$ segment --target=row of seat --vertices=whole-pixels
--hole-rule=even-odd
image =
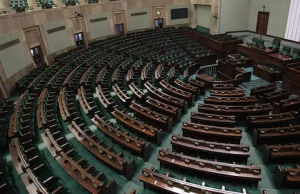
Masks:
[[[177,179],[171,176],[169,172],[165,173],[161,173],[156,171],[152,166],[148,169],[146,168],[142,169],[142,174],[139,179],[139,180],[143,182],[145,186],[158,189],[160,192],[181,193],[203,193],[203,192],[216,194],[219,193],[243,194],[244,194],[248,193],[243,188],[241,192],[234,191],[230,191],[226,190],[224,186],[223,187],[219,189],[207,186],[204,181],[203,183],[202,181],[202,185],[195,184],[190,182],[185,178],[183,180]]]
[[[35,68],[31,71],[25,76],[24,76],[19,80],[16,82],[16,86],[17,90],[19,93],[23,93],[25,91],[27,87],[34,79],[35,78],[40,74],[42,73],[47,69],[46,64],[43,64]]]
[[[99,41],[91,45],[91,50],[85,51],[86,58],[76,57],[76,65],[71,64],[73,60],[68,59],[71,62],[63,62],[60,69],[53,73],[45,83],[47,87],[39,96],[37,113],[36,117],[39,128],[46,129],[42,137],[47,148],[56,160],[70,176],[91,193],[102,192],[113,192],[115,181],[111,179],[107,182],[104,174],[80,155],[65,137],[65,130],[70,131],[79,143],[97,159],[102,163],[130,179],[135,174],[135,156],[139,156],[146,161],[149,157],[152,149],[148,140],[159,144],[165,133],[169,131],[174,123],[180,121],[180,116],[186,112],[189,105],[199,98],[199,93],[203,94],[205,90],[204,83],[198,80],[185,80],[177,79],[176,71],[182,72],[177,63],[189,65],[188,60],[196,55],[202,55],[205,48],[194,45],[185,35],[180,42],[180,31],[169,29],[165,31],[155,31],[135,33],[125,38],[120,37]],[[244,165],[228,164],[196,158],[195,152],[204,153],[210,153],[212,159],[231,155],[244,161],[250,156],[250,149],[248,145],[240,145],[242,134],[241,129],[234,127],[239,114],[225,116],[223,112],[206,113],[200,112],[192,114],[193,122],[183,122],[183,136],[172,135],[172,145],[177,153],[162,149],[159,155],[161,163],[176,163],[179,168],[195,162],[195,169],[204,174],[211,170],[215,176],[234,178],[241,177],[246,180],[253,176],[253,183],[257,183],[260,179],[260,168]],[[157,178],[155,182],[146,182],[157,176],[153,174],[146,176],[142,173],[141,177],[148,186],[160,185],[159,187],[171,192],[177,187],[182,188],[186,191],[197,191],[203,189],[209,192],[219,192],[219,190],[202,185],[193,185],[194,190],[190,190],[192,186],[182,181],[177,185],[166,177],[162,179]],[[215,82],[211,83],[216,91],[226,91],[222,93],[236,93],[228,88],[233,87],[232,83]],[[141,83],[141,70],[146,67],[147,81]],[[103,136],[99,137],[89,125],[89,120]],[[131,154],[125,154],[116,150],[115,145],[119,146]],[[260,109],[259,105],[249,104],[249,112],[252,105],[256,109]],[[250,99],[254,101],[255,97],[247,99],[243,97],[238,97],[241,101]],[[155,80],[155,71],[160,75],[158,81]],[[183,154],[178,154],[180,147],[185,150]],[[169,73],[175,72],[173,77],[169,80]],[[163,187],[164,182],[172,186]],[[228,97],[235,101],[240,101],[233,97]],[[247,168],[247,176],[243,173]],[[248,112],[245,117],[253,114]],[[188,165],[190,171],[193,165]],[[225,124],[229,126],[215,126]],[[219,96],[225,101],[224,96]],[[62,57],[63,61],[68,58]],[[208,122],[203,125],[202,121]],[[185,60],[180,60],[183,56]],[[175,162],[171,160],[175,158]]]
[[[208,174],[211,176],[216,176],[220,178],[229,179],[237,181],[245,182],[248,184],[256,184],[262,179],[261,174],[261,167],[252,165],[251,166],[232,164],[225,163],[214,161],[207,160],[199,158],[192,157],[177,153],[171,152],[166,149],[160,149],[159,154],[157,158],[160,162],[160,164],[172,167],[176,169],[176,170],[181,169],[185,170],[192,172],[196,172],[200,174]]]
[[[0,99],[0,156],[4,155],[3,154],[3,151],[6,146],[7,142],[7,135],[9,128],[10,119],[14,111],[14,101],[4,99]]]

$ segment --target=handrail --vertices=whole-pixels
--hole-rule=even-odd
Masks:
[[[239,75],[236,75],[235,79],[236,81],[238,77],[244,75],[242,74],[238,74]],[[241,79],[242,79],[242,78],[241,77]],[[240,79],[239,78],[239,80],[240,80]]]

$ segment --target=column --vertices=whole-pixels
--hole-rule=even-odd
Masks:
[[[33,11],[39,9],[40,9],[37,5],[37,4],[36,0],[27,0],[28,6],[29,6],[33,7]]]
[[[9,11],[9,0],[0,0],[0,9],[6,8],[7,11]]]
[[[65,4],[62,3],[62,0],[54,0],[54,4],[58,5],[58,9],[60,7],[65,7]]]

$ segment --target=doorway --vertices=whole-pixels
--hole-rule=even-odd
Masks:
[[[157,19],[154,20],[155,26],[156,29],[163,28],[163,19],[161,18]]]
[[[74,34],[75,41],[77,46],[81,46],[84,45],[83,35],[81,31],[80,33],[78,33]]]
[[[114,26],[116,27],[115,28],[116,36],[124,36],[124,25],[122,24],[118,24]]]
[[[36,66],[37,66],[41,65],[44,61],[43,60],[41,49],[41,47],[39,46],[35,47],[30,49],[31,55],[32,56]]]
[[[269,12],[263,12],[259,11],[258,13],[257,22],[256,33],[263,35],[266,35],[267,33],[268,26],[269,16]]]

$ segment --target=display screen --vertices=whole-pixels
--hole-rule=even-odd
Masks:
[[[188,18],[188,8],[181,8],[177,9],[172,9],[171,12],[171,20],[179,19],[183,19]]]

